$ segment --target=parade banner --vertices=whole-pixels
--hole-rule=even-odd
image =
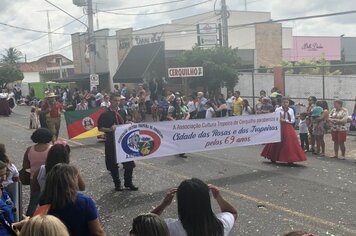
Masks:
[[[279,142],[281,141],[281,132],[280,117],[279,113],[271,113],[258,115],[228,117],[207,119],[170,121],[150,123],[127,124],[118,126],[115,131],[116,154],[118,163],[167,156],[182,153],[189,153],[213,150],[260,144]]]
[[[103,134],[102,132],[99,132],[97,126],[99,117],[102,112],[106,111],[106,107],[95,108],[86,110],[78,111],[73,111],[65,112],[64,114],[67,126],[67,130],[69,139],[81,139],[85,138],[94,137]]]

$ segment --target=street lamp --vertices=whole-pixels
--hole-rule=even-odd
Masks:
[[[73,0],[73,4],[78,6],[81,7],[86,6],[87,5],[87,1],[85,0]]]

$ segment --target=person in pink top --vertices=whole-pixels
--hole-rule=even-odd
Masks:
[[[50,143],[52,140],[52,136],[51,132],[47,129],[43,128],[40,128],[32,133],[31,140],[36,144],[32,146],[28,147],[24,155],[23,162],[23,169],[31,173],[31,181],[34,174],[40,167],[40,166],[45,164],[47,157],[48,152],[52,145]],[[30,200],[26,214],[28,216],[32,216],[32,215],[36,209],[39,196],[39,194],[34,193],[30,187],[31,196],[30,194]]]

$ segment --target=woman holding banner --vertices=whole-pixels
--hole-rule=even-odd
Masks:
[[[167,120],[171,121],[178,120],[187,120],[190,118],[190,114],[181,97],[176,97],[171,103],[171,104],[168,109]],[[186,153],[183,153],[179,154],[179,157],[183,158],[187,158],[188,157],[184,154]]]
[[[295,121],[295,116],[293,110],[289,106],[289,99],[285,97],[282,100],[282,107],[278,108],[274,111],[280,114],[281,128],[281,142],[277,143],[267,144],[260,155],[270,160],[274,163],[278,162],[282,162],[292,164],[295,162],[299,162],[306,161],[307,159],[304,152],[301,147],[294,129],[293,124]]]

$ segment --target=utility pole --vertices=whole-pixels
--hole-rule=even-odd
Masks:
[[[88,6],[87,10],[88,18],[88,39],[89,47],[88,45],[89,53],[89,74],[91,75],[96,74],[95,65],[95,43],[93,25],[93,11],[92,0],[88,0],[87,2]]]
[[[229,14],[227,10],[226,1],[227,0],[221,0],[221,11],[222,23],[222,27],[223,33],[222,31],[223,37],[223,47],[229,47],[228,36],[228,20]]]
[[[247,0],[244,0],[245,11],[247,11]]]
[[[97,30],[99,30],[99,16],[98,7],[98,3],[96,3],[96,20]]]

